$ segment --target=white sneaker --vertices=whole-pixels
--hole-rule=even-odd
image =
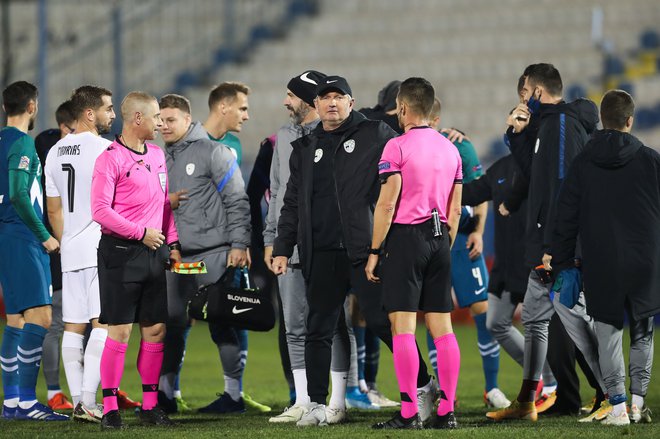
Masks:
[[[400,403],[389,399],[376,389],[372,389],[368,391],[367,395],[369,399],[372,403],[377,405],[382,408],[389,407],[396,407],[400,406]]]
[[[288,423],[297,422],[301,420],[301,419],[308,410],[302,405],[294,405],[294,406],[286,408],[282,413],[269,419],[269,422],[274,423]]]
[[[422,423],[426,423],[431,417],[434,411],[434,405],[439,393],[437,382],[435,377],[431,376],[430,387],[429,391],[425,391],[421,389],[417,389],[417,400],[418,410]]]
[[[608,415],[601,421],[601,425],[625,426],[630,424],[630,420],[626,412],[624,411],[617,416],[612,412],[608,413]]]
[[[326,420],[327,424],[338,424],[344,422],[346,419],[346,408],[334,408],[329,406],[325,408],[325,412]]]
[[[504,393],[498,388],[493,388],[488,392],[484,394],[484,400],[487,406],[493,408],[500,409],[508,407],[511,403],[511,401],[507,399]]]
[[[323,404],[311,403],[306,407],[306,411],[299,421],[295,424],[300,427],[315,426],[327,426],[328,424],[326,417],[326,406]]]
[[[102,419],[103,415],[103,406],[98,404],[92,409],[87,408],[81,401],[76,406],[72,414],[73,420],[83,422],[96,423],[100,423]]]
[[[637,405],[633,404],[630,408],[630,413],[629,417],[631,422],[638,423],[652,423],[651,414],[651,410],[645,405],[640,409]]]

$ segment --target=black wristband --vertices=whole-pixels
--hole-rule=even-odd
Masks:
[[[179,241],[174,241],[168,245],[170,251],[172,251],[176,250],[181,251],[181,245]]]
[[[370,248],[368,251],[369,254],[372,255],[380,255],[381,253],[381,249],[379,248]]]

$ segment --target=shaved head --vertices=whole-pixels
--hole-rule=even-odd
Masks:
[[[155,101],[157,105],[157,99],[153,96],[147,93],[139,91],[134,91],[125,96],[121,104],[121,113],[123,121],[132,121],[136,113],[145,113]]]

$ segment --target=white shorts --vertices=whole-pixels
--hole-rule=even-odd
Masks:
[[[98,319],[100,314],[100,299],[97,267],[90,267],[79,270],[66,272],[62,272],[62,314],[64,323],[88,323],[93,319]]]

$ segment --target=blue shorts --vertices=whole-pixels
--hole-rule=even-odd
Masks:
[[[3,233],[0,237],[0,282],[2,286],[5,306],[7,314],[19,314],[30,308],[47,305],[51,305],[52,298],[51,285],[50,262],[49,257],[42,245]]]
[[[457,233],[455,242],[451,251],[451,271],[452,283],[459,307],[460,308],[467,307],[474,303],[487,300],[487,290],[489,277],[483,254],[473,261],[469,257],[469,251],[466,247],[468,235],[461,233]]]

